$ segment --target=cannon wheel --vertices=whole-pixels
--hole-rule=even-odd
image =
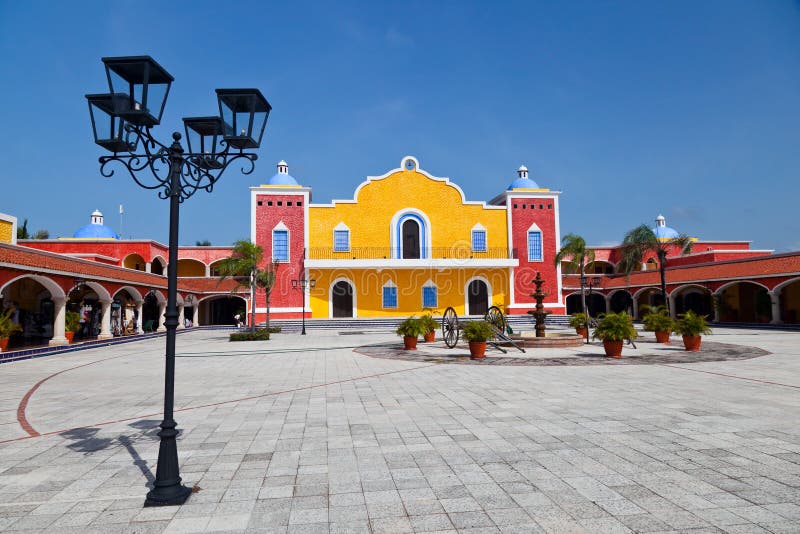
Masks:
[[[487,312],[484,318],[492,327],[495,333],[495,338],[501,338],[505,337],[507,324],[502,312],[497,306],[492,306]]]
[[[459,334],[459,326],[457,314],[452,307],[448,307],[445,311],[442,317],[442,326],[443,336],[445,343],[448,348],[454,348],[458,342]]]

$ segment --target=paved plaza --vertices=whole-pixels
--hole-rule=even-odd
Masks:
[[[182,507],[142,508],[155,468],[163,395],[163,337],[0,365],[0,531],[93,532],[489,532],[800,532],[800,332],[720,329],[704,339],[712,351],[735,345],[737,357],[725,360],[669,363],[682,350],[644,342],[622,353],[640,359],[636,365],[597,364],[602,348],[596,344],[576,349],[547,349],[547,359],[597,358],[592,365],[447,365],[468,353],[464,346],[447,353],[440,342],[419,352],[435,358],[392,356],[402,340],[390,333],[309,332],[307,336],[280,333],[267,342],[229,343],[226,331],[202,330],[179,334],[176,373],[176,418],[182,431],[178,445],[184,483],[197,490]]]

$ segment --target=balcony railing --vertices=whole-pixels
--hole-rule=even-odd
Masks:
[[[483,252],[474,251],[467,247],[451,246],[453,247],[434,247],[421,249],[419,258],[403,258],[400,250],[396,248],[384,247],[354,247],[346,251],[336,251],[331,247],[313,247],[306,250],[306,259],[315,260],[354,260],[377,259],[435,259],[458,260],[481,259],[517,259],[517,250],[513,249],[510,253],[507,248],[489,248]]]

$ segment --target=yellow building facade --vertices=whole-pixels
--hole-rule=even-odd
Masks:
[[[16,244],[17,224],[17,218],[0,212],[0,242],[12,244]]]

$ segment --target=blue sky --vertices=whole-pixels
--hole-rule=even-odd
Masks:
[[[379,175],[398,166],[403,155],[415,155],[423,169],[458,182],[471,200],[488,200],[505,188],[523,163],[540,186],[561,190],[561,230],[581,234],[592,244],[618,242],[627,230],[663,212],[670,226],[702,239],[752,240],[754,248],[800,250],[800,4],[786,1],[390,2],[56,2],[0,0],[0,54],[3,127],[0,131],[0,211],[29,219],[29,229],[47,228],[53,236],[70,236],[99,207],[118,230],[118,204],[125,205],[123,236],[167,241],[168,205],[119,172],[111,179],[100,177],[84,94],[107,91],[101,56],[150,54],[176,77],[161,126],[154,131],[165,141],[185,116],[215,113],[215,87],[259,87],[274,106],[254,176],[228,171],[212,194],[199,193],[181,207],[181,244],[207,239],[221,245],[249,236],[248,187],[268,180],[280,158],[289,162],[291,175],[312,188],[315,203],[349,197],[366,175]]]

